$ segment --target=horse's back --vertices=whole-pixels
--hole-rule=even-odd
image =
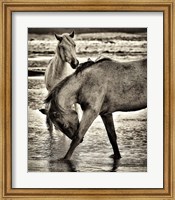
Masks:
[[[81,89],[82,98],[87,99],[89,104],[93,104],[97,101],[102,103],[101,110],[102,113],[108,111],[112,112],[118,110],[124,111],[131,110],[135,110],[140,109],[146,107],[147,99],[147,63],[146,59],[144,60],[123,63],[117,62],[110,60],[106,60],[94,64],[90,67],[83,71],[82,71],[84,79],[84,83]]]
[[[129,83],[130,82],[135,80],[136,82],[136,77],[138,80],[143,79],[145,80],[147,77],[147,61],[146,59],[144,60],[129,62],[122,63],[111,60],[106,60],[92,64],[92,65],[81,72],[83,77],[83,78],[88,80],[87,87],[90,82],[92,86],[93,85],[96,86],[96,82],[102,83],[106,84],[106,83],[110,84],[114,84],[118,86],[119,83],[125,81]]]
[[[107,110],[112,110],[128,111],[132,111],[140,109],[145,108],[147,104],[147,64],[146,60],[143,60],[139,61],[124,63],[118,63],[116,69],[114,66],[114,69],[109,72],[108,77],[108,88],[106,93],[106,97],[104,101],[104,109],[107,105]],[[110,109],[109,108],[108,103],[110,103]]]

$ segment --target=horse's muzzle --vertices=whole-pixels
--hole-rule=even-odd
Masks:
[[[76,59],[72,61],[71,64],[70,64],[73,69],[77,69],[75,68],[78,67],[79,63],[80,62]]]

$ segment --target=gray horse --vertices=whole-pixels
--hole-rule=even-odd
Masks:
[[[72,74],[56,85],[46,98],[45,103],[50,103],[50,107],[49,110],[42,109],[41,112],[48,115],[54,125],[72,140],[70,147],[64,159],[70,159],[72,154],[75,149],[83,140],[83,138],[88,129],[97,116],[100,115],[106,128],[109,139],[113,148],[114,158],[118,159],[121,158],[117,142],[112,113],[118,111],[134,111],[146,108],[147,106],[147,59],[137,61],[121,63],[108,59],[102,59],[95,62],[90,61],[83,64]],[[72,110],[72,105],[76,103],[80,104],[83,111],[83,115],[81,121],[79,122],[76,111]]]

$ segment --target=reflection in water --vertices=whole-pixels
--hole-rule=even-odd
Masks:
[[[116,172],[120,164],[120,158],[119,160],[113,159],[113,165],[111,170],[109,171],[112,172]]]
[[[49,161],[49,165],[48,167],[50,172],[78,172],[76,168],[76,164],[75,161],[71,160],[66,160],[59,159],[55,160],[51,160]],[[113,163],[111,163],[112,165],[112,169],[109,169],[109,172],[116,172],[120,164],[120,160],[113,159]],[[108,171],[107,169],[106,173]]]
[[[69,140],[66,136],[59,132],[56,134],[60,134],[59,137],[57,137],[54,135],[50,135],[50,138],[48,140],[50,152],[48,160],[49,159],[50,161],[54,161],[58,160],[63,157],[66,152],[68,149],[70,141]]]
[[[77,171],[75,165],[73,161],[69,160],[65,160],[58,158],[56,158],[56,155],[61,155],[63,157],[66,151],[67,151],[68,143],[69,143],[67,137],[65,135],[61,135],[59,138],[59,140],[58,141],[56,137],[55,139],[53,134],[50,134],[50,140],[48,141],[50,144],[50,153],[49,157],[50,160],[48,161],[49,165],[48,167],[50,172],[75,172]]]
[[[57,159],[59,160],[53,160],[49,161],[49,171],[52,172],[77,172],[76,167],[74,163],[74,161],[68,160],[61,160]]]
[[[49,148],[50,152],[48,160],[48,171],[53,172],[78,172],[77,168],[81,168],[81,164],[83,169],[83,164],[80,163],[86,163],[86,164],[85,168],[89,168],[89,170],[95,171],[97,170],[93,170],[93,167],[96,168],[95,165],[97,165],[98,166],[101,159],[99,158],[98,157],[98,162],[95,158],[93,161],[93,155],[92,153],[92,158],[93,162],[91,164],[90,160],[88,163],[88,159],[90,159],[91,155],[89,155],[86,159],[85,157],[81,159],[78,155],[73,158],[77,161],[71,160],[64,160],[62,159],[67,151],[69,147],[70,142],[68,138],[64,135],[60,135],[59,139],[53,135],[49,135],[50,137],[49,139],[48,137]],[[106,155],[106,156],[102,158],[101,164],[103,164],[103,162],[109,163],[110,160],[110,162],[109,166],[104,168],[102,171],[111,172],[116,172],[119,166],[120,162],[120,160],[116,160],[115,158],[111,158]],[[99,156],[97,152],[97,157]],[[89,166],[87,165],[91,165],[91,167]],[[86,152],[87,154],[89,153],[87,152]],[[107,161],[108,158],[108,162]]]

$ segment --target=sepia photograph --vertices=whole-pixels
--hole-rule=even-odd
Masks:
[[[76,28],[28,28],[28,172],[147,172],[147,28]]]

